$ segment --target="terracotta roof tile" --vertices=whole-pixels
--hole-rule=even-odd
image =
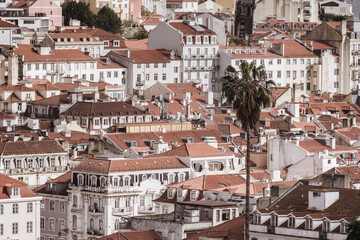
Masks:
[[[15,179],[0,173],[0,199],[10,199],[10,197],[7,187],[18,187],[20,188],[20,192],[21,198],[38,197],[38,195],[37,195],[31,191],[26,183]]]
[[[120,172],[137,171],[142,171],[160,169],[178,169],[182,168],[189,169],[179,158],[172,156],[167,157],[157,156],[156,157],[152,156],[151,158],[135,159],[103,159],[97,158],[87,159],[82,162],[76,167],[75,166],[74,171],[88,172],[103,173]]]
[[[59,143],[53,140],[45,140],[41,141],[28,141],[6,142],[0,142],[0,152],[3,156],[18,155],[39,154],[63,153],[67,152],[61,147]]]
[[[68,115],[75,116],[104,116],[127,115],[144,115],[146,112],[125,102],[77,102],[64,112],[62,114],[66,116]]]
[[[189,35],[216,35],[216,33],[202,25],[199,25],[200,27],[204,29],[204,31],[198,31],[194,28],[188,25],[183,22],[169,22],[169,25],[178,30],[182,32],[184,36]]]
[[[115,233],[97,239],[100,240],[145,240],[161,240],[162,238],[153,230],[141,230],[137,231],[123,231]]]

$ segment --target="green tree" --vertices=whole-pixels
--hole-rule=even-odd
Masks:
[[[338,15],[329,13],[325,13],[324,9],[321,9],[319,14],[319,18],[321,21],[330,22],[339,22],[347,19],[351,16],[343,15]]]
[[[250,213],[249,204],[250,170],[250,134],[255,128],[255,124],[258,122],[260,113],[262,108],[270,106],[270,96],[269,87],[275,84],[273,81],[267,79],[265,70],[263,66],[256,67],[254,63],[249,63],[245,61],[241,61],[240,68],[240,72],[237,72],[232,66],[228,66],[225,71],[225,75],[222,79],[222,95],[225,97],[227,104],[231,105],[236,112],[236,116],[240,120],[242,129],[246,131],[247,141],[246,166],[246,195],[245,218],[245,240],[249,240],[249,217]]]
[[[147,16],[151,15],[151,11],[149,11],[146,7],[142,5],[141,8],[141,16]]]
[[[360,238],[360,222],[359,220],[355,220],[347,225],[347,231],[348,235],[346,239],[349,240],[359,240]]]
[[[67,2],[62,4],[62,14],[64,18],[64,23],[65,25],[69,25],[70,18],[71,19],[75,19],[80,20],[82,25],[87,25],[85,26],[91,27],[94,25],[95,21],[95,17],[96,15],[92,12],[87,4],[83,2],[79,2],[71,1],[72,2]]]
[[[97,14],[96,19],[95,26],[102,29],[115,34],[119,34],[122,33],[122,22],[121,20],[115,12],[110,8],[106,6],[105,6],[101,8]]]
[[[134,34],[133,39],[143,39],[148,38],[148,31],[143,28],[138,28],[137,32]]]
[[[229,38],[229,46],[233,47],[236,46],[245,46],[246,44],[246,43],[244,38],[236,37],[237,36],[233,36]]]

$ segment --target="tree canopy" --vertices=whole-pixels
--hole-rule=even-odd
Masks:
[[[122,22],[121,20],[115,12],[110,8],[106,6],[105,6],[99,10],[96,17],[95,26],[102,29],[115,34],[119,34],[122,33]]]
[[[146,29],[142,28],[138,28],[137,32],[134,34],[133,39],[144,39],[148,37],[148,31]]]
[[[321,9],[320,11],[319,18],[321,21],[328,22],[339,22],[347,19],[351,16],[342,15],[338,15],[329,13],[325,13],[324,9]]]
[[[110,32],[116,34],[122,33],[122,21],[114,11],[110,8],[106,6],[100,9],[96,15],[92,12],[87,4],[83,2],[78,2],[72,1],[68,2],[62,4],[62,13],[64,17],[64,24],[69,26],[70,19],[75,19],[80,20],[82,25],[85,25],[89,27],[93,27],[94,26]]]
[[[70,19],[75,19],[80,20],[82,24],[87,26],[90,27],[94,26],[95,21],[95,17],[96,15],[92,12],[87,4],[83,2],[79,2],[71,1],[72,2],[67,2],[62,4],[62,14],[64,17],[64,23],[65,25],[69,25]]]
[[[360,222],[359,220],[355,220],[347,225],[347,230],[348,236],[347,236],[346,240],[356,240],[360,239]]]

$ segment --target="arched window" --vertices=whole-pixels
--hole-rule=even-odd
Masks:
[[[105,187],[106,182],[106,178],[104,177],[103,176],[100,180],[100,185],[101,187]]]
[[[117,187],[119,182],[118,178],[114,178],[114,184],[113,182],[114,186],[116,186]]]
[[[100,231],[103,230],[103,220],[101,219],[99,219],[99,229]]]
[[[144,173],[142,176],[142,181],[144,181],[148,178],[147,177]]]
[[[92,176],[91,179],[91,186],[97,186],[97,177],[96,176]]]
[[[175,180],[174,174],[169,174],[168,177],[168,183],[173,183]]]
[[[116,219],[115,222],[115,227],[114,225],[115,229],[116,230],[120,230],[120,223],[119,219]]]
[[[94,230],[94,218],[90,218],[90,230]]]
[[[181,182],[185,181],[185,174],[184,173],[180,173],[179,176],[179,182]]]
[[[81,174],[80,174],[76,177],[78,177],[78,184],[79,186],[84,185],[84,176]]]
[[[130,184],[130,178],[128,177],[124,177],[124,186],[129,186]]]
[[[151,179],[156,179],[156,175],[154,174],[152,174],[151,177]]]

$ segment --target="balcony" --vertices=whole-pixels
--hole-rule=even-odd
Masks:
[[[82,209],[84,208],[78,205],[73,205],[71,209],[71,212],[75,212],[79,213],[83,212],[84,209]]]
[[[352,55],[360,55],[360,51],[356,50],[352,50],[351,54],[352,52]]]
[[[104,230],[97,230],[89,228],[88,227],[87,232],[88,234],[94,236],[103,236],[104,234]]]
[[[104,207],[90,206],[89,207],[89,212],[96,213],[104,213]]]
[[[154,213],[155,209],[151,206],[139,206],[138,209],[138,213],[141,214],[149,214]]]
[[[132,212],[133,214],[133,207],[124,207],[122,208],[113,208],[112,210],[112,214],[117,216],[130,215]]]

